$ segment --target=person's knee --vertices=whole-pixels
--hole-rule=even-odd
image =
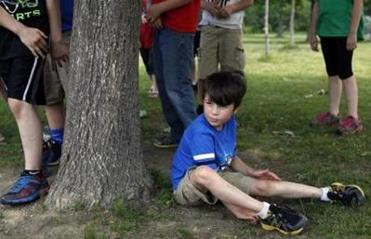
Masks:
[[[26,106],[27,108],[27,103],[23,101],[14,99],[8,99],[8,104],[10,109],[15,117],[16,118],[21,118],[25,109]]]
[[[254,194],[256,194],[262,196],[271,196],[272,194],[272,190],[274,186],[274,182],[273,181],[265,180],[257,180],[254,186]]]
[[[217,175],[212,169],[207,166],[198,166],[192,173],[192,175],[196,183],[206,186],[210,184],[211,183],[213,178]]]

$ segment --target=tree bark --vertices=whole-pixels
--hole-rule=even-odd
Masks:
[[[295,12],[296,2],[297,1],[293,0],[291,2],[291,6],[290,23],[290,45],[293,46],[295,45]]]
[[[268,57],[269,53],[269,20],[269,0],[265,0],[265,7],[264,22],[264,26],[265,44],[265,57]]]
[[[136,0],[109,0],[107,1],[75,1],[74,20],[74,26],[71,45],[70,79],[67,88],[67,117],[65,131],[65,139],[60,168],[46,202],[47,206],[56,209],[61,209],[70,207],[77,203],[90,207],[97,205],[109,207],[115,199],[120,198],[139,201],[149,199],[150,178],[144,167],[140,142],[140,129],[138,113],[138,42],[140,2]]]

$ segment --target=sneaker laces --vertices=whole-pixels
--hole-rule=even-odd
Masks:
[[[21,175],[15,183],[10,189],[9,191],[13,193],[18,192],[27,184],[29,180],[29,176],[24,174],[23,172]]]

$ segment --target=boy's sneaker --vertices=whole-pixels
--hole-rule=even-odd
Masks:
[[[62,151],[62,144],[60,144],[51,139],[45,142],[44,140],[43,151],[43,156],[42,163],[43,161],[43,166],[55,166],[59,165]]]
[[[300,233],[304,228],[307,222],[307,218],[303,215],[289,208],[283,207],[279,207],[275,205],[270,205],[268,213],[268,217],[264,219],[261,219],[260,223],[262,228],[269,231],[276,230],[285,235],[296,235]]]
[[[153,145],[158,148],[174,148],[178,146],[178,144],[174,138],[173,140],[173,137],[169,135],[166,135],[154,141]]]
[[[38,199],[43,195],[47,194],[49,190],[49,185],[45,177],[41,173],[38,175],[30,175],[24,172],[23,172],[15,183],[9,190],[6,194],[2,195],[0,199],[0,203],[13,206],[20,205],[32,202]]]
[[[330,200],[340,202],[344,205],[346,206],[350,206],[354,207],[359,206],[365,203],[366,199],[365,195],[363,191],[359,186],[355,185],[344,185],[340,183],[336,182],[331,184],[330,189],[327,195]]]
[[[363,130],[363,126],[360,120],[357,119],[352,116],[349,116],[343,120],[341,120],[338,129],[338,133],[342,135],[350,134],[354,134],[359,133]]]
[[[311,126],[315,127],[332,126],[336,126],[339,124],[340,120],[340,119],[338,116],[334,115],[329,112],[325,112],[327,113],[321,113],[315,116],[311,123]]]

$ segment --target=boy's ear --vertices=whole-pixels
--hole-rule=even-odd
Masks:
[[[234,109],[234,114],[236,114],[238,112],[239,108],[240,107],[238,107]]]

